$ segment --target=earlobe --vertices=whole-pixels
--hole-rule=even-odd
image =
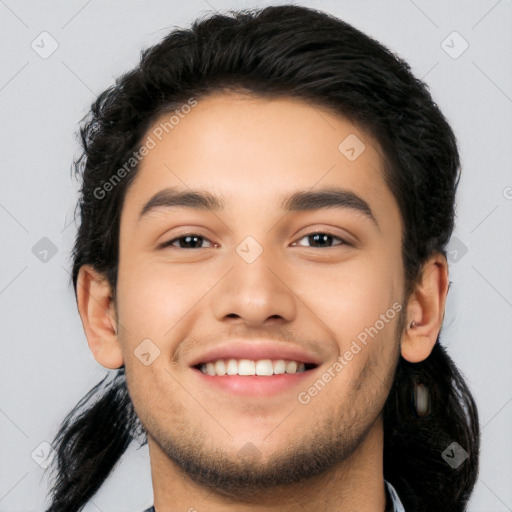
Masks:
[[[402,336],[401,345],[401,354],[403,358],[412,363],[416,363],[425,360],[430,354],[437,340],[443,322],[448,286],[448,266],[445,256],[440,253],[434,253],[423,266],[420,279],[409,299],[407,307],[406,328]]]
[[[77,298],[79,313],[89,346],[96,360],[103,366],[110,369],[120,368],[124,363],[121,349],[116,330],[116,316],[111,287],[106,277],[89,265],[84,265],[80,268],[77,280]]]

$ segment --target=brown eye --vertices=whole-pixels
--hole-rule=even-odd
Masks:
[[[304,236],[299,240],[307,239],[310,244],[309,247],[318,248],[326,248],[335,246],[346,245],[350,246],[350,244],[341,238],[330,233],[324,232],[315,232]],[[333,244],[334,239],[339,241],[341,243]]]
[[[191,233],[189,234],[185,234],[163,243],[159,248],[163,248],[171,246],[176,248],[187,249],[192,249],[205,248],[201,246],[203,241],[207,241],[209,242],[206,238],[196,234]],[[175,242],[178,242],[178,246],[175,245]]]

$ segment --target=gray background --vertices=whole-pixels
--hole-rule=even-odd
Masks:
[[[45,460],[45,442],[50,442],[63,417],[106,372],[94,359],[88,347],[76,307],[70,279],[70,253],[76,229],[72,218],[78,186],[70,177],[70,163],[79,150],[75,137],[77,124],[97,94],[112,83],[115,77],[137,64],[140,50],[160,40],[175,26],[186,26],[196,17],[217,10],[263,6],[280,2],[239,2],[219,0],[159,1],[28,1],[0,0],[0,110],[1,114],[0,155],[0,220],[2,247],[0,253],[1,370],[0,375],[0,512],[15,512],[43,510],[47,485],[36,459]],[[512,276],[510,265],[512,250],[512,143],[512,0],[432,2],[416,0],[385,1],[311,1],[294,3],[315,7],[335,14],[388,46],[408,61],[416,75],[428,83],[434,98],[449,120],[459,140],[463,173],[458,193],[456,226],[450,253],[450,288],[443,332],[444,343],[467,379],[479,407],[482,429],[481,473],[470,507],[470,511],[512,511],[512,371]],[[147,447],[137,450],[132,446],[107,482],[84,510],[88,512],[141,511],[153,502]],[[48,244],[48,237],[57,253],[41,252]],[[40,56],[51,49],[53,39],[59,45],[53,54]]]

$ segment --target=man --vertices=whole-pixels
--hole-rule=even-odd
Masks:
[[[132,440],[140,436],[149,445],[155,512],[187,510],[227,511],[310,510],[345,511],[464,511],[477,477],[479,439],[477,410],[466,384],[439,342],[449,283],[445,248],[453,229],[459,160],[454,134],[422,83],[413,77],[407,64],[370,38],[335,17],[305,7],[281,6],[256,11],[213,16],[170,34],[161,43],[143,53],[141,63],[98,97],[82,130],[84,152],[76,167],[82,181],[80,204],[81,222],[74,249],[73,279],[79,311],[90,348],[99,364],[117,372],[112,383],[97,385],[67,417],[53,444],[58,454],[51,510],[80,510],[101,485]],[[468,454],[459,464],[448,464],[446,457]]]

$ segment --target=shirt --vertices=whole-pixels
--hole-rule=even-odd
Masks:
[[[392,503],[392,507],[393,512],[405,512],[405,511],[404,507],[395,490],[391,483],[385,481],[386,486]],[[156,512],[154,510],[150,512]]]
[[[391,483],[385,481],[386,489],[386,495],[387,501],[391,500],[391,504],[392,508],[390,510],[393,512],[405,512],[403,505]],[[156,512],[153,506],[143,512]],[[388,508],[385,509],[388,510]]]

